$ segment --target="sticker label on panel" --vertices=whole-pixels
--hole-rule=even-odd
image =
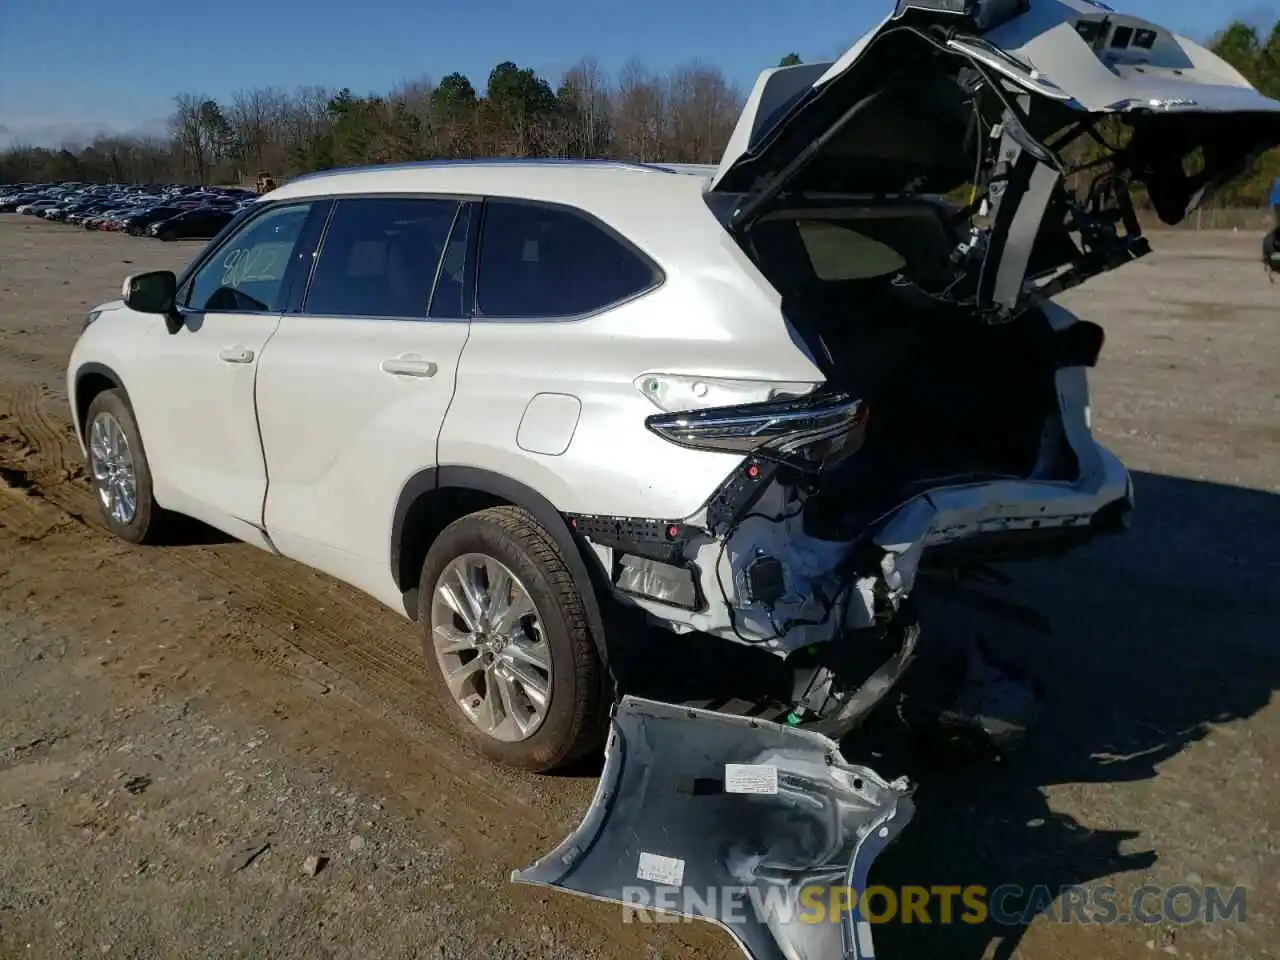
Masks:
[[[725,764],[725,793],[741,794],[776,795],[778,791],[777,767],[770,765],[744,764]]]
[[[685,864],[684,860],[641,851],[639,855],[637,874],[638,879],[662,885],[677,887],[682,886]]]

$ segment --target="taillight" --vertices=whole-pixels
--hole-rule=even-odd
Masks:
[[[862,400],[848,394],[819,391],[810,395],[768,401],[652,415],[646,419],[646,426],[656,434],[673,443],[690,448],[747,454],[812,468],[818,468],[849,455],[861,445],[868,410]]]

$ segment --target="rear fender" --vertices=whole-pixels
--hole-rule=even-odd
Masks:
[[[406,576],[402,571],[410,511],[419,500],[443,489],[459,489],[481,492],[528,511],[554,540],[582,598],[583,607],[599,654],[607,668],[609,662],[604,616],[599,597],[608,594],[607,582],[595,556],[586,550],[570,528],[565,518],[554,505],[539,493],[513,479],[490,471],[465,466],[442,466],[424,470],[412,477],[403,487],[393,515],[389,562],[392,573],[400,582],[405,612],[412,620],[417,617],[418,591],[416,571]]]

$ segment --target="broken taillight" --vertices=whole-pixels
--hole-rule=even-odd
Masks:
[[[645,425],[656,434],[673,443],[690,448],[748,454],[801,466],[819,467],[849,455],[860,446],[868,410],[861,399],[845,393],[818,391],[808,395],[767,401],[651,415]]]

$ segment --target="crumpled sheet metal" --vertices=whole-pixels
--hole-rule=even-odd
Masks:
[[[595,798],[578,828],[553,851],[531,867],[512,873],[512,881],[549,887],[635,907],[650,906],[715,923],[727,930],[753,960],[871,960],[875,955],[870,926],[858,910],[872,862],[909,821],[914,810],[907,781],[886,782],[872,770],[846,763],[836,743],[818,733],[746,718],[626,696],[615,709],[604,768]],[[814,903],[830,906],[837,888],[852,891],[852,905],[832,921],[829,909],[815,922]]]

